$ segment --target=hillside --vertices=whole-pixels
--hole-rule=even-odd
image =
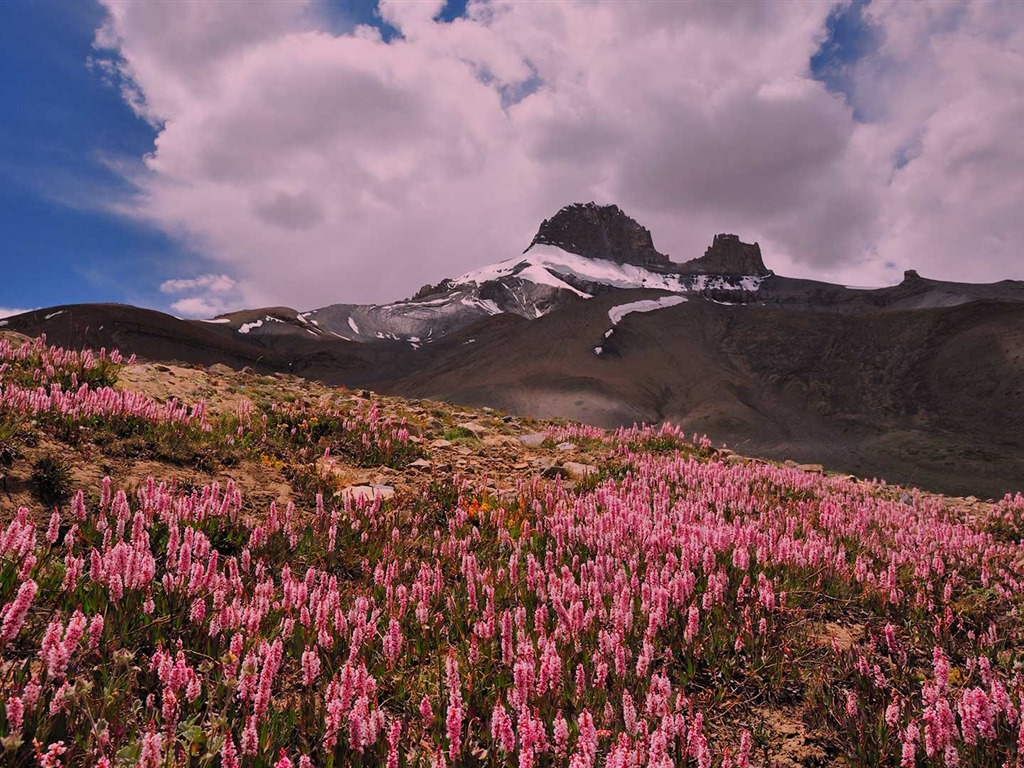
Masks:
[[[1023,756],[1024,692],[1020,677],[1024,580],[1024,496],[983,503],[743,457],[667,425],[614,431],[326,386],[291,375],[136,362],[111,354],[76,353],[0,332],[0,645],[5,671],[0,681],[5,765],[532,765],[820,766],[825,764],[1011,766]]]
[[[247,309],[204,320],[184,320],[150,310],[101,304],[54,307],[0,320],[2,327],[62,344],[117,348],[153,362],[176,362],[295,374],[327,384],[369,388],[394,395],[500,408],[521,416],[574,418],[603,428],[670,421],[756,456],[824,464],[832,469],[953,494],[995,499],[1024,485],[1024,282],[973,284],[931,280],[911,270],[897,286],[863,289],[780,276],[766,266],[759,245],[718,233],[703,255],[677,263],[656,249],[652,234],[616,206],[571,204],[544,221],[524,251],[423,288],[411,298],[383,304],[334,304],[304,312],[282,306]]]

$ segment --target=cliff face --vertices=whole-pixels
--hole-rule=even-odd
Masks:
[[[615,205],[602,206],[592,203],[567,205],[549,219],[544,220],[527,250],[538,244],[556,246],[568,252],[590,258],[644,266],[670,266],[669,258],[655,249],[650,231],[636,222]]]
[[[679,266],[679,272],[725,275],[741,275],[766,276],[774,274],[764,266],[759,245],[755,243],[751,244],[741,242],[738,235],[730,234],[719,234],[714,237],[713,242],[702,257],[684,263]]]

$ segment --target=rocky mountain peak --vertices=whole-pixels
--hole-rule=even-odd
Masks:
[[[591,202],[585,204],[579,203],[566,206],[549,219],[544,220],[526,251],[539,244],[556,246],[568,252],[590,258],[646,266],[668,266],[670,262],[668,257],[655,249],[650,231],[639,224],[615,205],[601,205]]]
[[[764,264],[758,243],[748,244],[741,241],[737,234],[716,234],[712,243],[703,256],[680,265],[680,271],[686,273],[701,273],[725,275],[738,275],[767,276],[773,274]]]
[[[906,284],[923,282],[923,279],[917,271],[912,269],[909,269],[904,272],[903,284]]]

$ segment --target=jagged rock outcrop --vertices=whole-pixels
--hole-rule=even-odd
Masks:
[[[773,274],[764,264],[758,243],[748,244],[741,241],[738,235],[730,234],[717,234],[703,256],[679,265],[679,272],[690,273],[724,275],[746,275],[763,277]]]
[[[584,204],[574,204],[564,207],[549,219],[544,220],[526,252],[535,245],[542,244],[556,246],[568,252],[594,259],[600,259],[649,267],[667,267],[671,263],[667,255],[662,254],[655,249],[650,231],[636,222],[615,205],[601,206],[592,202]]]

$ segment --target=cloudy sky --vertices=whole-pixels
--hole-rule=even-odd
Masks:
[[[760,242],[767,262],[778,272],[858,285],[895,284],[909,267],[931,277],[983,282],[1024,276],[1024,3],[890,2],[464,2],[425,1],[311,2],[24,2],[9,0],[0,9],[0,311],[78,301],[123,301],[199,317],[242,306],[285,305],[306,309],[336,302],[368,302],[407,297],[423,284],[516,254],[527,245],[541,219],[574,201],[615,202],[652,231],[656,246],[679,262],[699,255],[718,231]]]

